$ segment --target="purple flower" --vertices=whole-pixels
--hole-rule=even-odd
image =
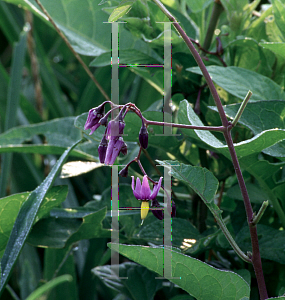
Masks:
[[[93,134],[96,129],[100,126],[99,120],[104,116],[104,105],[100,105],[100,106],[90,109],[89,112],[84,128],[85,130],[90,129],[91,129],[91,131],[89,135]]]
[[[124,142],[122,137],[120,137],[116,139],[111,139],[108,144],[106,155],[104,163],[107,165],[113,165],[116,159],[125,143]]]
[[[143,178],[142,185],[139,178],[137,178],[136,183],[136,187],[133,185],[135,185],[134,180],[134,176],[132,176],[132,187],[133,193],[136,198],[137,199],[142,201],[141,206],[141,219],[145,219],[147,215],[149,208],[149,201],[153,201],[157,196],[159,190],[161,186],[162,178],[161,176],[158,183],[154,187],[152,192],[150,188],[147,177],[145,174]]]
[[[148,133],[147,129],[144,124],[143,124],[140,130],[139,135],[139,141],[141,145],[142,148],[145,149],[148,147]]]
[[[108,124],[106,134],[107,139],[110,140],[115,139],[122,135],[124,130],[125,124],[122,120],[119,121],[115,120],[111,120]]]

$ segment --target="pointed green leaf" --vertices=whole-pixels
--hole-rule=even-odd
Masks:
[[[171,251],[172,277],[170,281],[176,284],[198,300],[207,300],[211,299],[215,300],[226,299],[249,299],[250,290],[248,284],[238,275],[232,272],[218,270],[198,260],[174,251]],[[109,243],[108,246],[112,249],[132,260],[163,276],[163,263],[164,251],[170,251],[168,248],[154,248],[141,246],[137,246],[117,244],[113,244]]]
[[[247,156],[255,153],[259,153],[265,149],[285,139],[285,130],[277,129],[272,129],[263,131],[252,138],[248,140],[235,144],[235,149],[238,156],[241,157]],[[228,147],[215,137],[211,132],[203,130],[199,130],[181,129],[185,134],[185,135],[195,139],[196,140],[202,142],[207,149],[217,152],[222,154],[228,158],[230,158],[230,154],[228,150]],[[192,108],[188,101],[185,100],[180,102],[178,114],[179,123],[184,124],[203,126],[204,125],[199,118],[195,113]]]
[[[218,66],[208,66],[207,69],[213,81],[229,93],[243,100],[249,90],[251,90],[253,94],[250,100],[262,100],[281,99],[285,99],[285,93],[279,85],[269,78],[255,72],[245,69],[237,67],[232,66],[226,68]],[[200,69],[197,67],[187,68],[188,71],[198,74],[202,74]]]
[[[109,17],[108,22],[114,22],[121,18],[126,14],[129,12],[132,7],[133,3],[137,0],[123,0],[113,11]]]
[[[243,124],[248,128],[253,131],[254,134],[258,134],[265,130],[281,128],[279,129],[285,129],[284,119],[285,117],[285,101],[281,100],[268,100],[266,101],[262,100],[248,103],[240,119],[239,118],[239,123]],[[263,152],[272,156],[281,157],[285,157],[284,150],[285,142],[283,141],[267,149],[263,150]],[[227,116],[233,119],[235,116],[241,104],[224,105],[224,109]],[[217,108],[211,106],[210,109],[217,111]]]
[[[19,211],[23,203],[27,200],[31,193],[26,192],[24,193],[16,194],[0,199],[0,251],[4,250],[7,243],[12,229]],[[65,200],[68,192],[67,186],[57,186],[52,188],[46,195],[42,203],[38,213],[36,217],[35,222],[36,222],[48,213],[53,207],[57,206]]]
[[[74,127],[74,123],[75,117],[68,117],[30,125],[15,127],[0,135],[0,152],[17,152],[28,153],[51,154],[62,154],[67,147],[76,141],[81,138],[81,131]],[[98,159],[94,155],[94,146],[89,141],[79,146],[71,152],[71,155],[81,158],[92,160]],[[48,144],[29,144],[23,143],[31,140],[36,135],[44,135]]]
[[[30,231],[35,220],[40,207],[48,191],[51,187],[60,171],[61,168],[68,156],[72,150],[81,140],[79,140],[68,149],[64,152],[41,185],[36,188],[29,196],[20,209],[19,213],[17,217],[11,233],[3,256],[1,262],[1,294],[9,278],[11,272],[16,261],[27,238]]]

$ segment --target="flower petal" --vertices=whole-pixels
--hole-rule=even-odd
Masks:
[[[144,200],[150,200],[151,192],[148,181],[147,176],[148,175],[144,175],[141,189],[141,199]]]
[[[157,184],[154,186],[152,194],[150,196],[150,200],[152,200],[156,198],[161,186],[162,180],[163,177],[160,177],[158,184]]]
[[[114,140],[110,140],[108,144],[108,145],[107,149],[104,163],[107,165],[109,165],[112,157],[114,145],[116,141]]]
[[[123,139],[121,138],[119,138],[115,143],[113,149],[111,160],[109,162],[110,165],[113,165],[124,143]]]
[[[141,179],[137,178],[136,183],[136,189],[134,186],[134,176],[130,176],[132,177],[132,187],[133,193],[137,200],[138,198],[138,200],[141,199],[140,195],[141,185],[140,180]]]

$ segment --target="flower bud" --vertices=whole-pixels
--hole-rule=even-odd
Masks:
[[[145,149],[148,147],[148,133],[147,129],[144,124],[143,124],[140,130],[139,135],[139,141],[142,148]]]
[[[98,151],[100,163],[104,163],[106,155],[107,147],[108,143],[105,137],[106,136],[104,136],[101,141],[98,148]]]
[[[157,199],[154,199],[152,202],[151,210],[153,214],[157,219],[162,220],[164,219],[164,214],[163,209],[164,208],[160,207],[158,200],[157,202]]]
[[[128,166],[124,167],[119,173],[119,175],[123,177],[127,177],[128,175]]]

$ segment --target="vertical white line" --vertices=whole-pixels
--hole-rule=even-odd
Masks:
[[[171,213],[172,209],[171,204],[171,177],[169,174],[169,169],[165,167],[164,168],[164,276],[165,278],[169,279],[173,276],[171,276],[172,272],[172,257],[171,252],[172,248],[171,237]]]
[[[172,72],[171,49],[171,23],[169,22],[164,22],[164,110],[163,108],[164,113],[163,118],[164,118],[164,122],[171,123],[172,121],[171,97]],[[164,126],[164,135],[172,135],[172,127]]]

